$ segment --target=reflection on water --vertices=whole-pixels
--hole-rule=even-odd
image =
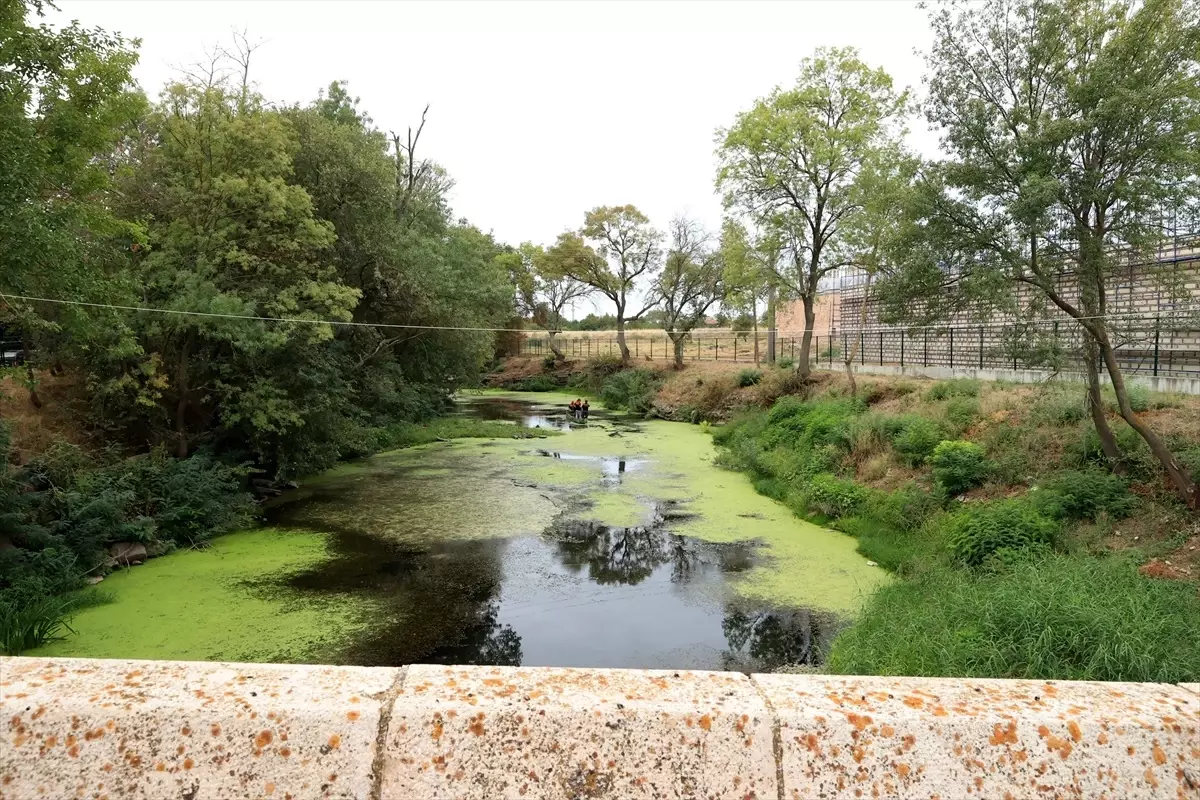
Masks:
[[[711,542],[674,533],[671,526],[694,515],[683,502],[658,503],[649,525],[618,528],[587,518],[587,507],[567,507],[538,529],[522,533],[521,524],[537,517],[519,510],[542,497],[535,488],[514,486],[510,475],[488,474],[476,464],[454,471],[432,451],[424,455],[421,471],[393,464],[325,483],[281,503],[270,511],[275,524],[331,532],[333,560],[287,580],[300,592],[354,594],[371,610],[368,624],[342,655],[343,662],[364,665],[430,663],[764,670],[784,664],[819,664],[841,622],[835,615],[805,609],[761,607],[738,599],[729,582],[761,561],[756,541]],[[482,506],[464,518],[486,520],[494,534],[483,537],[457,535],[435,517],[448,504]],[[473,402],[472,410],[491,418],[536,418],[528,406],[510,401]],[[646,466],[646,460],[586,456],[601,465],[597,479],[604,483]],[[500,513],[494,497],[501,490],[518,493],[515,507]],[[446,473],[463,474],[464,481],[447,481]],[[575,458],[565,448],[556,457]]]

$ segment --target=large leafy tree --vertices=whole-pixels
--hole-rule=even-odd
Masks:
[[[864,166],[899,139],[908,93],[896,91],[888,73],[862,63],[854,49],[821,49],[802,62],[800,74],[793,87],[778,88],[748,111],[739,114],[730,128],[719,131],[717,184],[728,210],[748,216],[759,228],[775,230],[785,244],[790,255],[773,266],[778,284],[803,302],[805,325],[797,368],[802,376],[809,375],[814,308],[822,276],[854,262],[844,245],[842,232],[861,208],[861,196],[854,187]]]
[[[662,272],[657,278],[655,291],[661,300],[663,326],[673,345],[675,369],[683,368],[683,349],[685,341],[692,331],[703,322],[708,311],[721,300],[724,294],[724,276],[720,250],[712,246],[711,238],[696,221],[679,216],[670,223],[670,245]]]
[[[720,247],[723,266],[724,304],[727,309],[748,311],[753,329],[755,362],[759,363],[758,304],[761,299],[767,302],[768,362],[774,362],[774,307],[779,297],[780,282],[777,277],[778,262],[783,252],[783,244],[778,232],[773,230],[753,234],[738,220],[727,218],[723,224]]]
[[[659,299],[652,291],[639,311],[630,311],[636,306],[638,289],[648,289],[661,266],[662,254],[662,235],[652,227],[648,218],[633,205],[598,207],[586,213],[584,224],[577,236],[562,236],[554,248],[565,273],[590,286],[611,301],[615,306],[616,333],[623,363],[629,364],[630,354],[625,337],[626,324],[639,319],[658,304]]]
[[[514,254],[519,264],[515,272],[518,292],[517,301],[520,311],[533,322],[547,332],[548,342],[555,359],[562,360],[565,356],[556,343],[555,338],[563,329],[566,322],[564,312],[568,305],[591,294],[595,290],[591,286],[577,279],[567,271],[567,265],[560,263],[561,250],[549,253],[542,247],[527,242],[522,244]]]
[[[1023,285],[1078,326],[1089,376],[1092,416],[1103,436],[1107,428],[1099,403],[1098,364],[1102,365],[1115,392],[1120,415],[1147,443],[1180,497],[1194,508],[1198,502],[1195,484],[1159,434],[1131,406],[1116,349],[1109,302],[1116,277],[1131,252],[1142,262],[1153,264],[1164,233],[1155,223],[1155,211],[1196,201],[1200,158],[1200,8],[1181,0],[1087,0],[991,0],[982,6],[947,4],[932,15],[936,40],[928,59],[930,68],[928,117],[942,128],[949,159],[932,173],[925,187],[924,243],[915,248],[903,282],[910,288],[941,299],[1011,297],[1014,285]]]
[[[55,29],[29,18],[41,16],[47,4],[8,1],[0,4],[0,293],[99,302],[128,299],[129,285],[118,280],[127,254],[142,241],[141,227],[114,214],[109,203],[111,176],[121,165],[112,155],[144,110],[145,101],[132,82],[131,71],[137,60],[136,41],[74,23]],[[111,320],[111,315],[15,300],[0,300],[0,324],[15,323],[25,332],[32,401],[40,403],[33,386],[33,362],[42,359],[36,344],[83,347],[101,334],[96,321]]]

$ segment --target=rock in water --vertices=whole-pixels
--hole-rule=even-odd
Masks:
[[[109,562],[113,565],[127,566],[142,563],[148,558],[146,546],[140,543],[132,542],[118,542],[110,546],[109,551],[110,557]]]

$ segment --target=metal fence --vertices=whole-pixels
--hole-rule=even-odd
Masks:
[[[1061,371],[1080,371],[1083,366],[1082,330],[1076,322],[1062,322],[909,328],[886,328],[813,334],[809,359],[814,366],[840,367],[849,353],[856,364],[865,365]],[[1180,325],[1171,320],[1138,318],[1108,324],[1121,369],[1131,373],[1157,376],[1200,377],[1200,324]],[[755,364],[754,334],[711,334],[700,330],[686,340],[683,350],[685,360]],[[568,358],[588,358],[621,354],[615,335],[578,336],[565,333],[555,336],[555,344]],[[665,334],[648,335],[636,331],[626,334],[626,342],[634,360],[671,360],[674,356],[673,344]],[[781,331],[776,336],[776,359],[795,361],[801,347],[801,332]],[[528,356],[552,356],[547,335],[530,333],[521,340],[519,353]],[[767,360],[767,333],[758,332],[758,361]]]

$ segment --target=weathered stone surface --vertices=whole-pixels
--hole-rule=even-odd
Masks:
[[[498,800],[502,798],[776,798],[777,794],[769,710],[746,677],[735,673],[649,671],[441,667],[415,666],[410,669],[391,718],[386,742],[382,797]]]
[[[8,658],[0,660],[0,798],[180,798],[201,799],[335,797],[368,798],[381,708],[401,670],[244,664]]]
[[[778,715],[783,749],[782,771],[786,797],[993,798],[1064,797],[1123,799],[1145,797],[1200,798],[1200,702],[1183,687],[1160,684],[1140,684],[770,675],[753,676]]]

